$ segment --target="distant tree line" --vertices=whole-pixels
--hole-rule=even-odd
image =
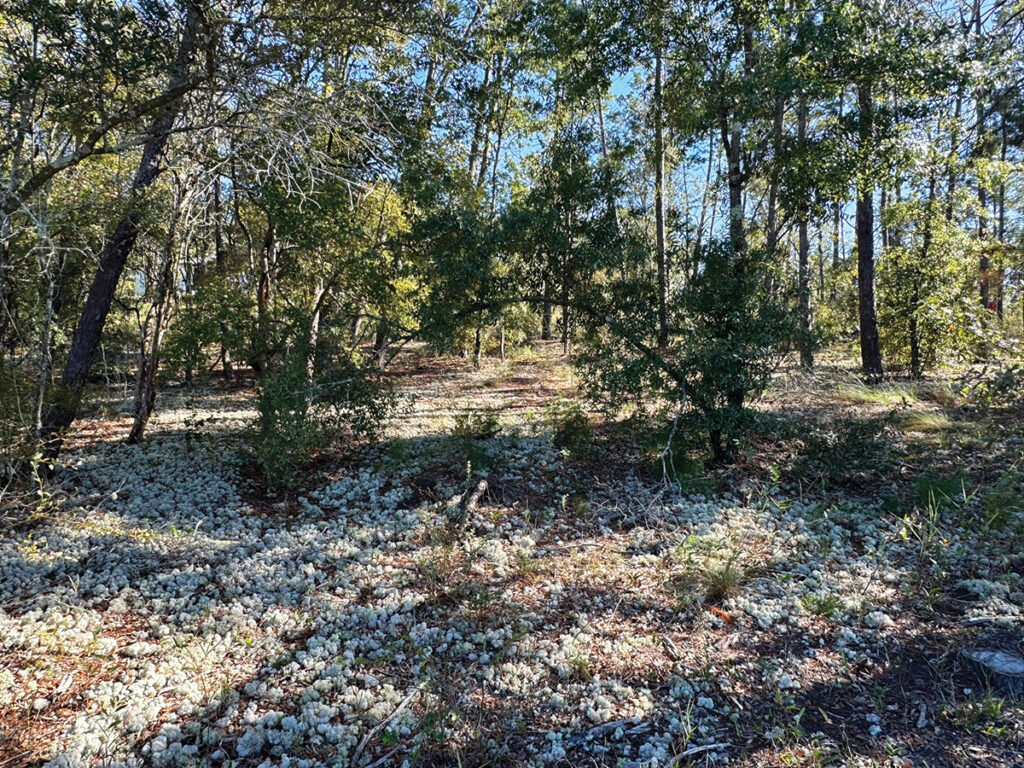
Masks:
[[[764,386],[776,360],[792,351],[808,369],[823,346],[851,345],[872,382],[891,369],[916,376],[953,359],[981,360],[1014,351],[1024,325],[1024,184],[1024,4],[973,0],[941,6],[916,0],[872,1],[637,0],[584,3],[567,0],[321,0],[9,0],[0,11],[0,426],[7,465],[54,460],[91,380],[124,376],[135,399],[129,440],[141,441],[165,378],[255,376],[265,434],[309,435],[345,423],[348,435],[370,430],[387,409],[380,369],[410,339],[480,360],[537,338],[556,342],[578,362],[592,391],[612,400],[665,401],[696,414],[715,458],[728,462],[750,398]]]

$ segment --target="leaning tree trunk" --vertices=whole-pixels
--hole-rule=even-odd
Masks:
[[[144,143],[140,162],[133,179],[124,213],[105,242],[99,265],[78,321],[59,388],[59,400],[48,414],[41,429],[43,459],[52,462],[59,454],[65,432],[77,416],[84,388],[123,269],[140,233],[144,204],[143,194],[155,181],[161,170],[160,163],[170,134],[181,108],[181,98],[170,100],[157,116],[149,132],[150,138]],[[179,46],[176,69],[168,88],[169,93],[178,90],[187,82],[195,51],[196,12],[190,9],[184,35]]]
[[[874,227],[873,194],[873,182],[863,173],[858,182],[858,192],[856,210],[856,224],[858,267],[858,295],[860,330],[860,343],[863,373],[872,381],[880,380],[883,372],[875,302]],[[872,85],[868,80],[860,84],[858,90],[859,115],[858,124],[860,147],[865,156],[869,152],[872,135],[873,109]]]

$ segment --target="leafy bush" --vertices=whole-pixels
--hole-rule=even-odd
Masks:
[[[454,421],[454,425],[451,432],[453,436],[463,440],[486,440],[494,437],[500,432],[500,425],[499,418],[496,412],[490,410],[456,415]]]
[[[29,418],[33,411],[29,394],[33,383],[28,379],[20,375],[11,367],[5,367],[0,370],[0,485],[13,477],[19,465],[29,457],[33,451],[32,441],[28,439],[31,433],[31,423]]]
[[[805,466],[833,481],[847,480],[859,472],[868,472],[881,468],[888,459],[891,448],[890,443],[886,438],[887,421],[878,419],[845,418],[834,420],[827,429],[812,429],[803,437]]]
[[[552,443],[557,447],[575,450],[589,445],[593,438],[593,431],[586,413],[578,401],[566,398],[560,398],[552,403],[545,412],[545,421],[548,428],[552,433]]]
[[[208,355],[211,347],[217,347],[213,354],[219,354],[221,345],[235,362],[252,360],[256,345],[265,346],[265,342],[256,330],[254,303],[232,287],[209,282],[200,284],[194,294],[185,296],[167,334],[161,358],[168,369],[182,375],[189,382],[194,374],[202,372],[208,363]]]
[[[359,437],[372,437],[377,433],[394,405],[393,392],[385,385],[376,366],[360,366],[354,358],[337,359],[322,372],[310,377],[308,366],[308,353],[298,347],[287,355],[281,368],[263,380],[257,399],[259,417],[258,434],[254,445],[270,487],[293,487],[297,472],[320,454],[339,447],[346,441]]]
[[[983,411],[1016,407],[1024,405],[1024,367],[1019,362],[990,370],[986,367],[980,371],[970,371],[955,382],[955,387],[969,404]]]
[[[768,260],[758,251],[735,255],[728,243],[715,241],[702,248],[698,258],[702,267],[673,298],[671,306],[672,326],[669,345],[655,349],[650,337],[657,324],[654,299],[643,283],[625,281],[612,287],[605,309],[595,314],[607,319],[608,333],[587,335],[588,353],[580,358],[586,384],[616,405],[656,401],[660,398],[689,408],[689,421],[704,435],[717,463],[726,463],[734,459],[739,436],[753,423],[745,404],[765,388],[775,367],[796,336],[794,317],[779,299],[765,290],[765,274]]]
[[[1024,475],[1014,467],[1003,474],[1000,478],[986,494],[984,498],[985,522],[986,527],[995,530],[1004,530],[1015,518],[1024,514]]]

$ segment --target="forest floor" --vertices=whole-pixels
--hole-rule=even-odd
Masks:
[[[714,471],[685,456],[678,485],[657,479],[666,432],[637,416],[625,423],[594,414],[595,434],[565,433],[566,447],[552,444],[564,397],[576,397],[574,376],[550,349],[473,369],[466,361],[402,354],[394,372],[402,403],[383,441],[348,455],[320,460],[292,494],[269,495],[256,481],[245,432],[255,416],[251,389],[217,386],[166,389],[145,445],[126,446],[125,402],[112,395],[76,427],[59,481],[30,520],[0,528],[0,766],[501,766],[1024,766],[1024,708],[961,653],[972,648],[1021,652],[1024,629],[1023,414],[974,410],[942,378],[864,388],[848,368],[828,359],[814,375],[784,367],[758,406],[758,423],[734,467]],[[487,490],[460,520],[461,500],[483,477]]]

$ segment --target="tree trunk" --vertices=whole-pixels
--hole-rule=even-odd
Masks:
[[[668,292],[669,270],[666,247],[666,229],[664,203],[665,168],[663,94],[664,70],[662,44],[660,40],[656,44],[653,106],[654,120],[655,186],[656,259],[657,263],[658,319],[657,346],[666,347],[669,339],[668,308]]]
[[[378,366],[383,369],[386,364],[386,357],[389,340],[389,329],[386,321],[382,319],[378,324],[373,346],[373,353],[378,359]]]
[[[910,342],[911,374],[913,378],[921,378],[923,371],[923,366],[920,331],[918,317],[918,311],[920,303],[920,281],[915,274],[911,287],[912,309],[910,316]],[[921,256],[920,265],[927,265],[933,238],[933,225],[932,221],[933,209],[936,197],[936,179],[934,172],[929,176],[928,198],[926,202],[924,226],[922,236]]]
[[[570,353],[570,310],[567,298],[564,298],[562,305],[562,329],[561,338],[563,355],[568,356]]]
[[[153,334],[148,355],[146,354],[144,337],[140,363],[139,380],[133,425],[127,439],[128,444],[141,442],[149,419],[154,409],[157,392],[157,376],[162,342],[174,289],[173,228],[168,238],[170,242],[165,251],[159,282]]]
[[[49,460],[56,458],[61,448],[64,432],[76,418],[85,384],[125,263],[139,235],[143,203],[142,194],[154,181],[160,170],[159,164],[168,136],[177,114],[176,110],[170,110],[159,118],[152,130],[153,137],[146,142],[140,164],[132,184],[131,197],[126,211],[105,243],[98,269],[88,294],[74,334],[60,386],[60,399],[46,419],[41,431],[44,442],[44,457]]]
[[[963,97],[962,88],[958,85],[954,106],[954,112],[950,137],[950,150],[947,156],[947,184],[945,214],[946,223],[952,221],[954,213],[954,202],[957,179],[956,159],[959,148],[959,141],[960,121]]]
[[[215,174],[213,186],[213,205],[214,221],[215,265],[219,277],[224,277],[226,270],[226,262],[223,238],[223,230],[220,174]],[[231,354],[224,341],[229,333],[226,321],[219,321],[219,331],[221,336],[220,349],[220,356],[222,363],[222,370],[225,383],[230,382],[233,377]]]
[[[133,179],[124,213],[105,243],[96,274],[92,283],[75,330],[61,382],[59,401],[47,416],[42,431],[44,460],[53,461],[59,453],[65,432],[77,416],[84,388],[123,269],[139,235],[144,207],[143,193],[153,184],[161,170],[160,163],[170,134],[181,108],[180,98],[170,99],[157,115],[149,132],[150,137],[143,146],[140,162]],[[175,71],[169,84],[169,93],[179,90],[187,81],[195,53],[198,13],[190,6],[183,36],[178,49]]]
[[[605,125],[603,103],[603,97],[600,91],[596,94],[596,110],[598,119],[599,131],[599,135],[601,144],[602,158],[606,165],[610,162],[609,157],[607,135]],[[609,182],[606,192],[606,202],[608,214],[612,217],[616,234],[620,233],[620,224],[618,211],[614,193],[614,188]],[[623,266],[623,275],[625,275],[625,269]]]
[[[825,280],[824,257],[824,248],[822,240],[822,232],[819,225],[817,240],[818,272],[818,287],[817,296],[819,303],[825,302]]]
[[[998,189],[996,223],[996,240],[1000,243],[999,260],[996,271],[997,289],[997,315],[1000,321],[1004,319],[1004,272],[1005,264],[1002,258],[1007,251],[1002,247],[1005,243],[1005,218],[1006,189],[1005,176],[1001,175]],[[1000,158],[1002,165],[1006,162],[1008,140],[1005,110],[1001,115],[1000,134],[1001,141]]]
[[[541,328],[541,341],[549,341],[552,339],[552,319],[553,307],[549,280],[546,275],[543,281],[542,327]]]
[[[856,210],[856,224],[858,264],[858,294],[860,329],[860,343],[863,372],[871,382],[880,380],[883,373],[875,303],[875,292],[873,182],[863,173],[858,181],[858,196]],[[858,127],[861,151],[866,156],[871,150],[873,127],[873,97],[871,81],[863,81],[858,88],[858,102],[859,108]]]
[[[810,246],[808,234],[808,201],[802,201],[799,212],[798,231],[798,271],[801,339],[800,343],[801,365],[808,369],[813,368],[813,357],[811,333],[810,278]],[[806,142],[808,113],[806,102],[801,100],[798,113],[798,142],[802,145]]]
[[[257,377],[263,376],[269,363],[270,337],[270,315],[272,272],[277,245],[276,232],[276,223],[268,212],[268,219],[262,248],[259,253],[257,292],[257,324],[258,336],[254,341],[254,351],[252,366]]]
[[[785,113],[785,100],[781,95],[776,98],[775,112],[772,129],[773,162],[769,184],[766,236],[767,251],[771,259],[775,260],[775,255],[778,245],[778,201],[779,181],[778,163],[781,155]]]
[[[720,126],[722,142],[726,155],[728,176],[727,180],[729,204],[729,239],[735,259],[741,260],[745,259],[747,247],[743,215],[743,180],[741,164],[741,153],[742,129],[738,121],[734,120],[730,127],[729,113],[724,108],[720,114]]]

